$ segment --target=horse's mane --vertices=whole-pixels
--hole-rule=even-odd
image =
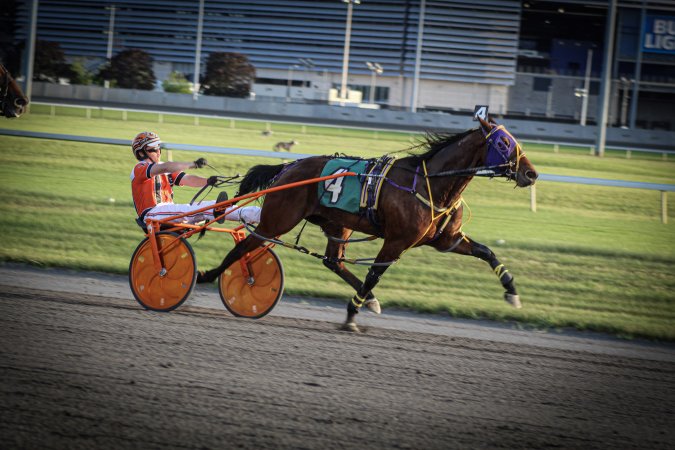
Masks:
[[[478,129],[470,129],[461,133],[454,134],[446,133],[427,132],[420,142],[409,149],[409,153],[412,163],[420,163],[423,161],[427,161],[430,159],[440,151],[450,145],[458,141],[477,130]],[[420,150],[425,150],[424,153],[418,154],[414,152]]]

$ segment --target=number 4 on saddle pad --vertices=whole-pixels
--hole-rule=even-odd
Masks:
[[[327,180],[318,184],[318,194],[321,205],[340,209],[352,213],[359,213],[360,206],[361,186],[361,177],[355,176],[348,176]],[[328,161],[321,172],[321,177],[326,176],[339,174],[347,172],[354,172],[360,174],[365,172],[368,161],[342,158],[336,158]]]

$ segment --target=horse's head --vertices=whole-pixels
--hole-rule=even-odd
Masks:
[[[8,118],[13,118],[18,117],[23,114],[29,102],[19,86],[4,66],[0,64],[0,113]]]
[[[487,148],[485,159],[485,165],[493,168],[497,174],[506,176],[508,178],[516,181],[517,186],[524,187],[534,184],[538,176],[537,171],[525,155],[520,145],[517,141],[506,129],[503,125],[499,125],[492,120],[488,121],[478,117],[481,125],[481,130],[486,140]]]

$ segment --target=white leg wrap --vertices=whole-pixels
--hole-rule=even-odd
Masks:
[[[522,305],[518,294],[515,295],[507,293],[505,293],[505,301],[511,305],[515,308],[518,309],[522,308]]]
[[[374,313],[377,314],[381,314],[381,308],[378,299],[374,297],[371,299],[369,299],[364,302],[364,306]]]

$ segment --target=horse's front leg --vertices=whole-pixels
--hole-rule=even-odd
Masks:
[[[435,246],[440,252],[452,252],[460,254],[474,256],[488,263],[498,278],[505,290],[504,297],[505,301],[517,309],[522,307],[519,296],[514,285],[514,278],[504,265],[498,259],[492,250],[486,246],[473,240],[460,232],[452,235],[449,239],[444,239],[447,247],[443,245]]]
[[[355,275],[346,268],[344,262],[340,261],[345,255],[346,244],[329,238],[325,253],[327,258],[322,261],[324,265],[352,287],[357,292],[362,288],[363,284]],[[352,231],[343,227],[328,224],[323,226],[324,231],[330,235],[342,240],[346,240],[351,236]],[[381,314],[381,308],[379,302],[372,292],[368,292],[365,296],[366,300],[364,305],[370,310],[377,314]]]
[[[368,296],[379,281],[382,275],[389,266],[372,266],[369,270],[363,283],[347,306],[347,318],[341,329],[347,331],[358,332],[359,330],[355,320],[360,308],[368,301]],[[375,262],[385,262],[376,259]]]
[[[347,318],[342,328],[343,330],[357,332],[359,331],[355,320],[360,308],[364,305],[368,298],[367,296],[378,283],[382,275],[390,265],[378,265],[370,268],[364,282],[358,290],[356,294],[347,305]],[[385,240],[384,244],[376,258],[374,263],[391,263],[395,262],[406,248],[405,243],[392,243]]]

